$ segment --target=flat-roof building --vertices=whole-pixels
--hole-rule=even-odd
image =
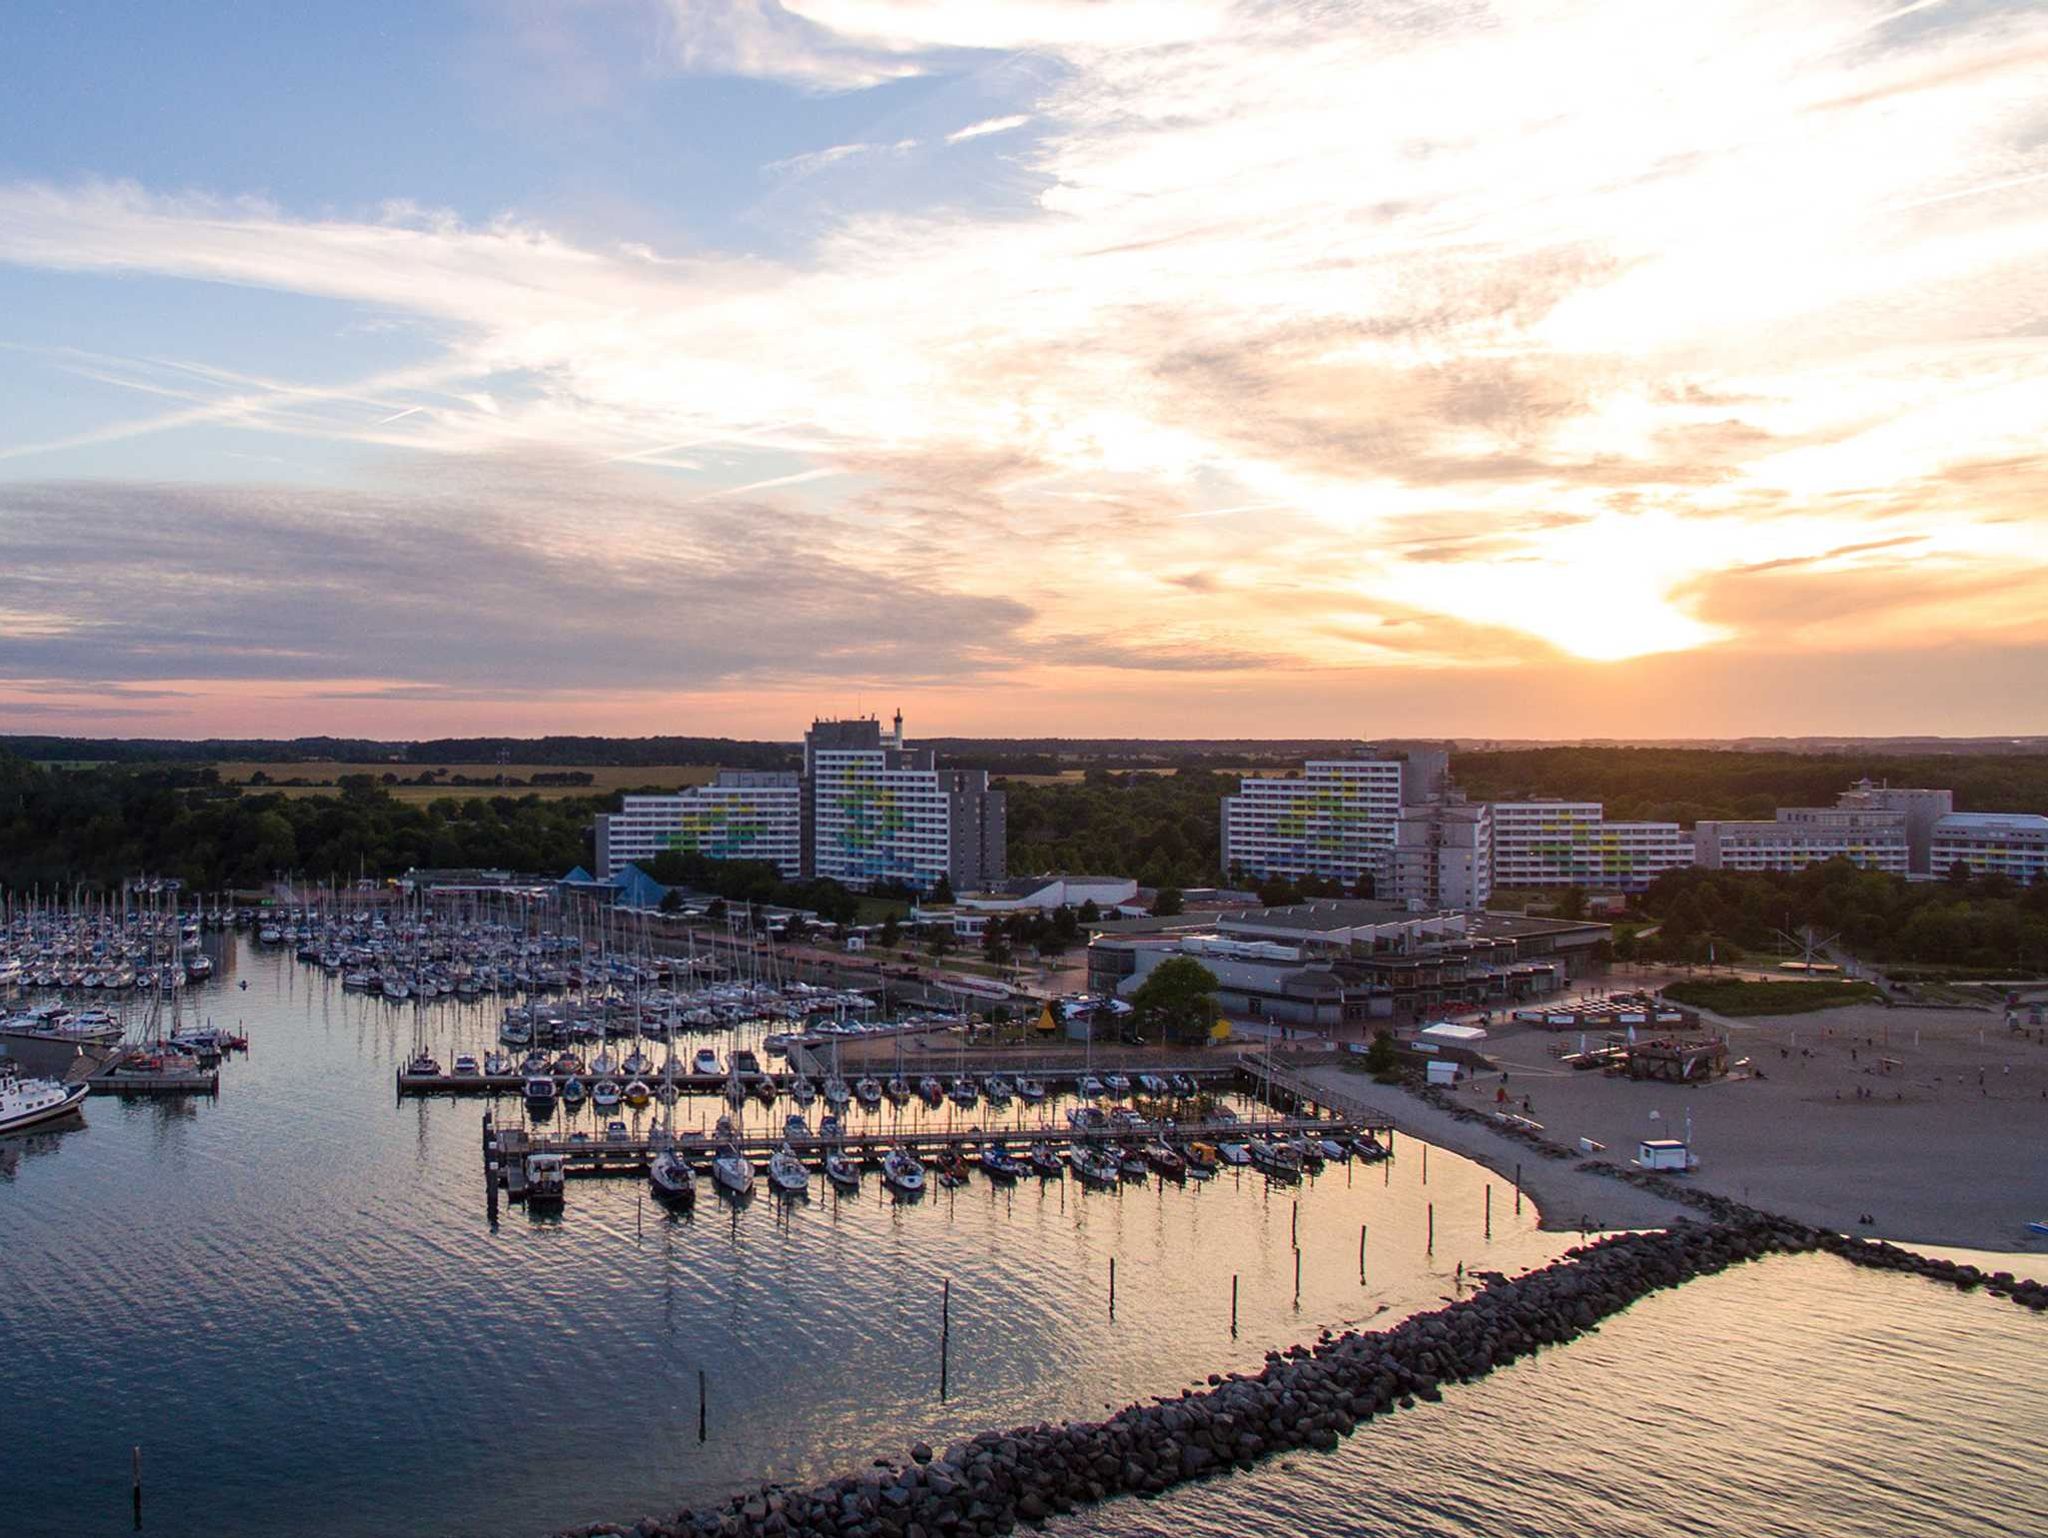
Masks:
[[[1959,863],[1973,876],[2000,875],[2023,884],[2048,879],[2048,816],[2011,813],[1950,813],[1936,820],[1930,831],[1930,872],[1937,877],[1945,876]]]
[[[887,735],[875,718],[815,721],[805,738],[802,844],[808,873],[860,889],[894,881],[927,892],[944,879],[956,889],[981,889],[1004,878],[1006,871],[1005,796],[991,788],[986,770],[940,770],[932,750],[906,747],[900,711]]]
[[[1898,811],[1810,808],[1779,808],[1774,821],[1700,820],[1695,829],[1696,863],[1703,868],[1754,872],[1761,871],[1794,872],[1839,856],[1863,868],[1904,876],[1909,872],[1909,853],[1905,814]]]
[[[1664,871],[1694,864],[1694,839],[1676,822],[1608,821],[1601,801],[1537,800],[1492,803],[1492,879],[1495,890],[1578,886],[1590,890],[1641,892]]]
[[[596,832],[595,864],[598,878],[610,881],[626,864],[644,864],[667,852],[695,854],[718,860],[762,860],[774,864],[784,879],[795,879],[802,871],[802,789],[799,775],[785,771],[722,771],[711,783],[670,794],[623,796],[620,812],[599,816]]]

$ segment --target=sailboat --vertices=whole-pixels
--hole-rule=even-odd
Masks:
[[[663,1114],[661,1132],[662,1146],[649,1167],[650,1187],[656,1199],[685,1211],[694,1207],[696,1193],[694,1172],[675,1140],[673,1125],[675,1055],[673,1037],[673,1006],[667,1028],[669,1050],[663,1074]],[[636,1080],[636,1087],[645,1088]]]
[[[809,1172],[786,1143],[770,1157],[768,1168],[768,1180],[779,1195],[792,1196],[807,1194],[809,1187]]]

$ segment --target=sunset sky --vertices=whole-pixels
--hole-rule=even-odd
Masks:
[[[106,2],[0,8],[0,732],[210,735],[703,732],[790,738],[815,714],[905,708],[914,734],[1647,736],[2048,732],[2048,6],[1986,0],[1227,4],[1219,0],[372,0],[322,6]]]

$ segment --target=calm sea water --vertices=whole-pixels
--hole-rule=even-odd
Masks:
[[[1319,1329],[1430,1306],[1453,1289],[1457,1262],[1513,1270],[1547,1261],[1565,1245],[1514,1214],[1508,1188],[1464,1160],[1406,1145],[1391,1166],[1334,1168],[1294,1193],[1252,1177],[1086,1194],[1071,1182],[995,1189],[983,1182],[901,1206],[876,1189],[785,1206],[764,1192],[742,1211],[720,1206],[705,1182],[695,1216],[672,1220],[627,1180],[575,1182],[558,1221],[506,1207],[495,1229],[486,1219],[479,1148],[483,1101],[397,1101],[393,1074],[414,1045],[414,1012],[347,993],[284,953],[225,936],[216,979],[187,1000],[219,1023],[243,1022],[254,1049],[226,1066],[218,1102],[89,1101],[84,1129],[0,1143],[0,1531],[20,1538],[128,1532],[130,1447],[144,1447],[147,1532],[168,1535],[538,1534],[563,1525],[667,1511],[759,1479],[819,1476],[868,1457],[1019,1420],[1085,1414],[1238,1366]],[[443,1058],[492,1044],[498,1006],[431,1010],[431,1043]],[[952,1283],[950,1398],[939,1402],[939,1299]],[[723,1105],[699,1101],[679,1110],[679,1125],[707,1123]],[[698,1442],[698,1373],[708,1386],[708,1439]],[[1239,1276],[1239,1336],[1229,1333],[1231,1275]],[[1482,1234],[1486,1185],[1494,1186],[1492,1241]],[[1357,1269],[1360,1226],[1369,1227],[1367,1281]],[[1117,1259],[1116,1318],[1106,1297],[1110,1257]],[[784,1106],[750,1116],[779,1126]]]
[[[2038,1458],[2048,1423],[2040,1388],[2048,1347],[2041,1319],[2011,1305],[1805,1255],[1768,1260],[1649,1298],[1567,1348],[1542,1354],[1356,1433],[1328,1457],[1307,1455],[1146,1503],[1122,1501],[1053,1525],[1052,1532],[1131,1538],[1256,1538],[1358,1532],[1436,1537],[1678,1534],[1736,1538],[1894,1538],[1908,1534],[2009,1538],[2048,1533],[2048,1492]]]

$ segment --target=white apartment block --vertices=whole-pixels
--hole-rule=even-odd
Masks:
[[[1490,805],[1439,801],[1403,809],[1392,856],[1390,889],[1382,894],[1407,904],[1412,911],[1475,911],[1484,909],[1493,888],[1493,835]]]
[[[1403,805],[1404,763],[1397,759],[1363,758],[1308,761],[1300,777],[1245,777],[1237,794],[1221,799],[1221,860],[1224,871],[1240,868],[1253,878],[1312,876],[1351,883],[1362,873],[1387,875]]]
[[[1907,819],[1903,812],[1834,808],[1779,808],[1774,822],[1700,820],[1695,829],[1696,863],[1704,869],[1791,872],[1842,856],[1860,867],[1903,876],[1910,870]]]
[[[1936,820],[1931,831],[1930,874],[1943,878],[1959,862],[1974,876],[2001,875],[2021,884],[2048,879],[2048,817],[2029,814],[1983,813],[1950,813]]]
[[[942,773],[927,765],[896,766],[889,763],[893,750],[818,749],[809,754],[813,874],[860,889],[895,879],[927,891],[951,871],[950,802]]]
[[[802,869],[802,791],[799,776],[792,772],[724,771],[711,783],[666,795],[626,795],[620,811],[598,818],[596,846],[597,875],[609,881],[628,863],[643,864],[666,852],[693,853],[720,860],[762,860],[772,862],[785,879],[795,879]]]
[[[1492,804],[1492,883],[1496,890],[1574,886],[1599,891],[1642,891],[1663,871],[1694,864],[1694,840],[1675,822],[1606,821],[1602,802],[1540,801],[1498,802]]]

